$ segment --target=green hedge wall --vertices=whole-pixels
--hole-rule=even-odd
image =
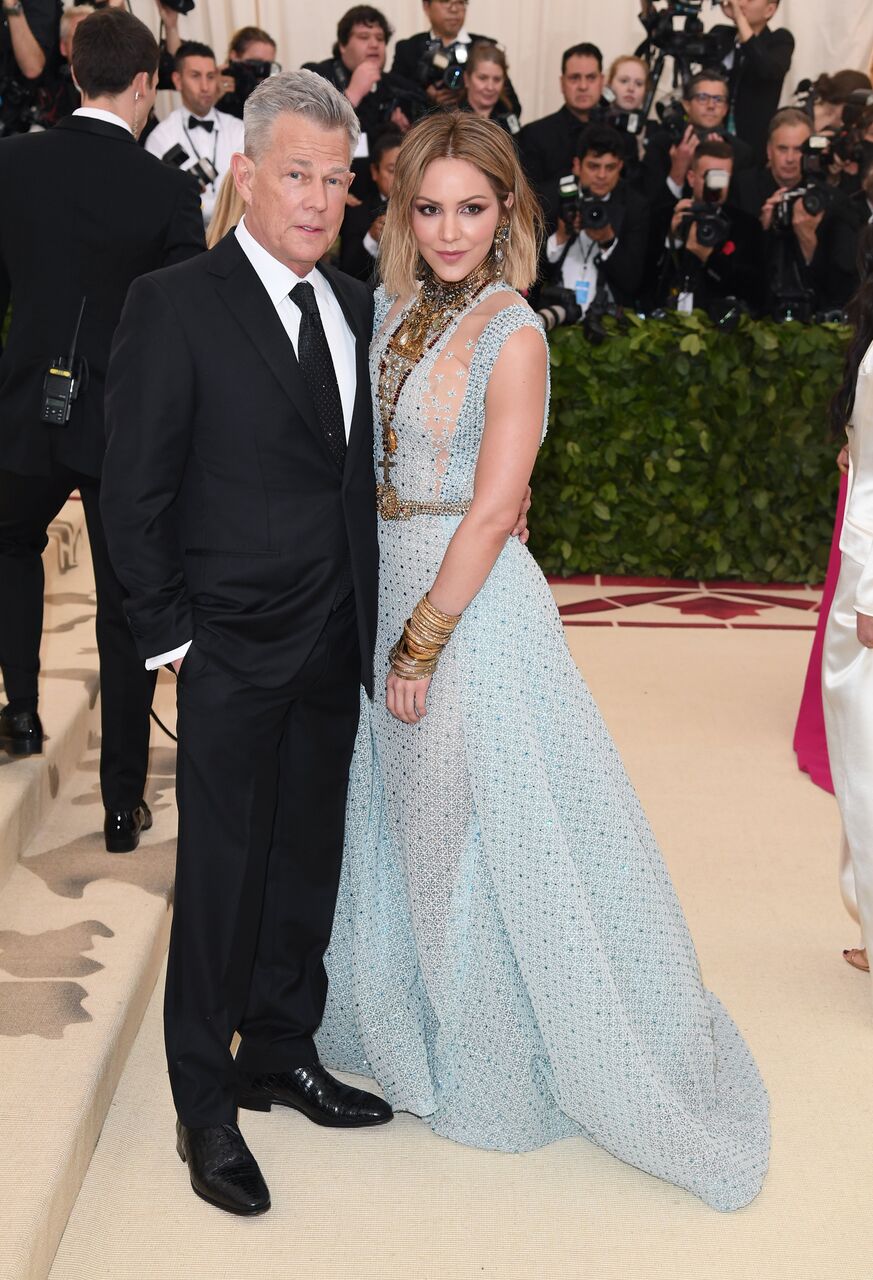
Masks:
[[[642,320],[632,314],[623,333],[610,320],[611,336],[600,346],[589,345],[579,328],[561,328],[550,335],[552,390],[550,428],[534,473],[531,548],[546,572],[561,575],[601,572],[686,578],[798,582],[821,582],[826,568],[838,486],[835,456],[839,446],[828,435],[826,407],[840,379],[848,330],[837,325],[809,326],[743,319],[733,334],[718,332],[702,314]]]

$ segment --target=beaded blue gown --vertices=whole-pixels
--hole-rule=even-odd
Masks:
[[[726,1010],[703,985],[691,936],[655,839],[597,707],[575,667],[549,587],[527,549],[511,538],[444,651],[428,697],[428,715],[414,727],[393,719],[383,703],[389,651],[418,600],[432,584],[460,515],[426,514],[380,523],[380,587],[375,700],[363,699],[349,792],[345,855],[333,937],[327,958],[330,996],[317,1044],[325,1064],[375,1077],[395,1109],[422,1116],[436,1133],[468,1145],[520,1152],[578,1134],[640,1169],[687,1189],[720,1211],[737,1209],[756,1197],[766,1173],[769,1148],[768,1098],[752,1055]],[[392,417],[399,444],[392,478],[401,498],[452,505],[471,499],[488,381],[501,350],[519,328],[540,322],[517,294],[500,283],[489,286],[426,353],[403,386]],[[371,363],[377,424],[380,361],[402,313],[379,291]]]

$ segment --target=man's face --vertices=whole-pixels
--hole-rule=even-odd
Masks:
[[[431,30],[445,43],[454,41],[463,27],[466,15],[467,0],[424,0],[423,6],[426,18],[429,22]]]
[[[396,166],[400,146],[387,149],[383,154],[378,165],[371,165],[371,174],[381,197],[385,199],[389,198],[393,189]]]
[[[229,53],[229,61],[261,61],[272,62],[276,60],[276,46],[272,42],[260,41],[254,41],[249,44],[238,54],[233,52]]]
[[[381,27],[376,24],[357,23],[352,27],[347,44],[340,46],[341,59],[346,68],[352,72],[365,61],[375,62],[380,69],[384,69],[387,51],[385,35]]]
[[[173,73],[173,84],[182,97],[183,104],[188,111],[197,116],[205,116],[212,108],[219,94],[219,73],[215,61],[209,58],[192,56],[184,59],[179,70]]]
[[[704,201],[706,190],[706,174],[711,170],[717,170],[727,173],[727,180],[722,187],[718,203],[722,205],[727,196],[733,169],[733,159],[704,156],[696,159],[689,172],[688,177],[694,200],[698,202]]]
[[[592,195],[602,198],[614,191],[620,179],[623,167],[623,159],[611,153],[597,156],[590,152],[583,158],[574,158],[573,169],[582,187],[586,188]]]
[[[778,6],[771,0],[735,0],[735,3],[743,13],[754,30],[761,28],[774,16]]]
[[[717,129],[721,128],[727,116],[729,104],[729,95],[727,86],[719,81],[701,81],[696,86],[689,99],[682,101],[690,121],[695,127],[703,129]]]
[[[786,125],[781,126],[775,130],[767,145],[768,162],[772,175],[780,187],[793,187],[801,180],[803,145],[811,135],[810,126],[802,124]]]
[[[591,111],[598,103],[602,94],[604,78],[595,58],[585,55],[572,57],[568,60],[560,81],[565,103],[570,110],[577,113],[586,113]]]
[[[345,201],[351,180],[349,136],[343,128],[327,129],[303,117],[289,113],[276,118],[268,146],[258,160],[237,153],[231,158],[236,185],[247,206],[246,226],[268,252],[302,277],[309,273],[337,237],[345,210]]]

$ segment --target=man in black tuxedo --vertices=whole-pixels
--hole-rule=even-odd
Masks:
[[[458,62],[465,62],[471,46],[477,42],[496,43],[493,37],[470,33],[465,25],[469,0],[422,0],[425,18],[430,23],[430,29],[397,42],[392,72],[408,81],[421,83],[420,73],[425,55],[436,52],[450,56],[456,51]],[[430,77],[425,90],[432,106],[451,109],[459,107],[463,94],[463,83],[454,88],[444,85],[442,77],[436,84]],[[505,89],[513,114],[521,116],[521,105],[511,81],[507,79]]]
[[[792,33],[784,28],[771,30],[768,24],[778,10],[779,0],[722,0],[722,6],[732,25],[723,24],[713,28],[712,34],[719,36],[729,51],[722,64],[730,75],[731,119],[736,135],[752,148],[756,162],[763,161],[767,140],[768,123],[779,106],[784,80],[791,65],[795,42]]]
[[[348,775],[358,718],[361,683],[372,695],[378,560],[368,350],[372,324],[372,297],[364,284],[320,264],[341,224],[360,125],[348,100],[317,74],[304,70],[268,78],[245,105],[245,154],[233,156],[234,179],[247,207],[243,221],[203,258],[137,280],[129,295],[113,348],[107,391],[108,446],[102,504],[113,562],[130,595],[127,612],[142,661],[171,660],[178,673],[178,799],[180,818],[174,914],[166,992],[165,1026],[169,1071],[178,1116],[177,1145],[197,1194],[229,1212],[251,1214],[269,1209],[269,1192],[236,1124],[237,1105],[267,1111],[274,1103],[300,1110],[317,1123],[345,1127],[384,1123],[393,1116],[387,1102],[335,1081],[318,1062],[313,1039],[327,998],[323,957],[331,931],[341,860]],[[229,1047],[237,1030],[242,1040],[235,1062]]]
[[[560,179],[573,171],[580,137],[595,116],[601,103],[604,85],[602,52],[595,44],[581,43],[565,50],[562,56],[560,83],[564,104],[558,111],[524,126],[518,137],[519,152],[527,175],[537,194],[544,212],[548,232],[554,231],[558,215]]]
[[[78,25],[73,42],[74,67],[85,105],[51,131],[3,140],[0,150],[0,299],[11,289],[13,319],[0,366],[0,656],[8,704],[0,714],[0,747],[15,756],[41,752],[43,735],[37,710],[39,658],[44,588],[42,560],[47,528],[74,489],[81,494],[88,526],[97,592],[97,639],[100,658],[102,731],[101,778],[107,847],[114,852],[131,852],[151,818],[143,801],[154,677],[139,664],[123,612],[123,592],[109,562],[99,511],[100,479],[105,445],[103,391],[111,341],[131,280],[144,273],[199,253],[204,247],[198,197],[192,180],[142,152],[134,141],[154,98],[158,47],[147,27],[122,9],[94,13]],[[41,422],[44,377],[57,358],[68,354],[83,297],[86,301],[76,353],[81,362],[79,391],[66,426]]]

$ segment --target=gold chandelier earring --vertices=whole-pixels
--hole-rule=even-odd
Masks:
[[[495,233],[493,253],[494,260],[496,264],[495,275],[498,279],[502,278],[505,267],[506,254],[508,250],[510,235],[510,224],[508,220],[503,220],[498,226]]]

